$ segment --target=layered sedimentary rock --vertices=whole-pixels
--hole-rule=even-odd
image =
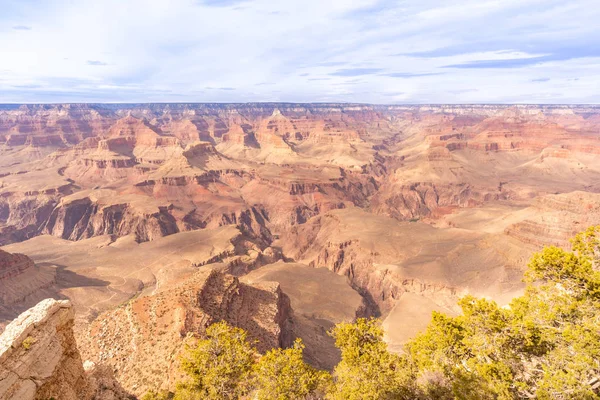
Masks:
[[[76,400],[120,400],[133,399],[132,395],[125,391],[115,379],[112,371],[103,366],[97,366],[89,362],[83,364],[75,339],[73,329],[74,315],[70,302],[46,299],[20,315],[8,326],[0,337],[0,399],[26,400],[30,399],[41,400],[53,399]]]
[[[522,211],[524,219],[509,226],[505,229],[506,234],[522,241],[536,246],[553,245],[566,248],[570,246],[569,239],[579,232],[590,226],[596,225],[600,220],[600,194],[576,191],[568,194],[547,195],[537,199],[531,207]]]
[[[53,295],[71,298],[78,314],[77,327],[137,295],[151,297],[182,284],[200,268],[217,264],[238,277],[281,259],[293,265],[325,266],[362,295],[365,306],[360,315],[381,314],[389,331],[409,333],[403,321],[426,321],[432,309],[454,310],[456,298],[465,293],[489,296],[503,303],[520,290],[522,269],[531,253],[548,244],[568,245],[567,238],[586,226],[600,223],[597,207],[600,190],[600,110],[597,106],[471,105],[378,106],[355,104],[204,104],[56,105],[0,106],[0,243],[12,252],[28,253],[42,270],[56,272]],[[311,353],[314,364],[331,365],[328,349],[326,361]],[[312,275],[295,271],[297,278],[309,282]],[[314,330],[324,325],[307,317]]]
[[[355,318],[368,316],[369,312],[363,298],[348,285],[345,278],[334,273],[325,268],[314,268],[304,264],[280,262],[266,265],[253,271],[241,278],[243,282],[254,285],[258,283],[273,282],[278,282],[285,294],[289,296],[293,313],[291,317],[293,335],[301,338],[306,347],[303,354],[307,361],[317,367],[331,370],[340,361],[341,355],[328,331],[337,323],[353,321]]]
[[[382,188],[378,195],[374,197],[371,203],[371,209],[379,213],[386,214],[401,220],[405,220],[422,217],[432,217],[449,212],[455,208],[467,208],[488,202],[506,199],[509,195],[496,188],[478,188],[468,184],[438,184],[426,182],[416,182],[409,185],[392,185]]]
[[[11,254],[4,251],[0,250],[0,280],[5,280],[19,275],[23,273],[33,266],[33,261],[26,256],[22,254]]]
[[[47,233],[75,240],[105,234],[121,236],[138,231],[139,240],[148,240],[180,231],[238,222],[248,210],[259,210],[264,220],[251,230],[267,239],[271,231],[281,231],[328,210],[353,205],[402,220],[418,218],[438,218],[458,208],[466,208],[502,200],[527,199],[550,192],[560,180],[562,192],[594,187],[600,173],[593,157],[598,147],[596,108],[557,106],[380,106],[337,104],[198,104],[150,105],[57,105],[5,107],[0,112],[0,135],[3,139],[0,194],[0,243],[8,243]],[[81,205],[62,201],[80,190],[113,189],[111,201],[100,207],[107,215],[93,215],[95,204]],[[140,214],[127,204],[132,194],[145,196],[148,202],[174,208],[165,213],[159,209]],[[282,201],[275,202],[264,194],[274,189],[290,191]],[[327,169],[338,167],[338,176]],[[149,221],[146,227],[137,217]],[[559,169],[560,178],[551,177]]]
[[[43,228],[44,233],[70,240],[78,240],[103,235],[111,235],[122,236],[134,234],[137,241],[148,241],[155,237],[162,237],[179,231],[175,220],[169,212],[168,205],[151,204],[145,203],[143,198],[132,196],[119,199],[122,201],[114,202],[116,198],[115,192],[108,190],[102,191],[82,192],[64,198],[52,211]]]
[[[93,322],[85,339],[86,343],[82,346],[84,357],[97,363],[111,366],[116,372],[116,376],[125,388],[137,394],[142,394],[149,389],[172,388],[176,380],[181,377],[178,366],[180,354],[186,343],[204,332],[205,328],[212,323],[223,320],[247,330],[251,341],[255,341],[258,350],[263,352],[271,348],[289,346],[293,340],[290,326],[291,310],[288,298],[274,282],[252,285],[240,283],[238,278],[203,266],[203,269],[179,285],[151,295],[138,298],[112,311],[101,315]]]
[[[56,282],[56,269],[49,267],[37,267],[30,258],[23,254],[13,254],[0,250],[0,314],[8,313],[13,307],[17,307],[30,296],[35,297],[37,292],[50,286]]]
[[[364,296],[371,313],[385,316],[405,293],[414,293],[429,299],[442,308],[453,308],[458,297],[467,293],[490,296],[500,300],[517,292],[520,287],[520,272],[517,268],[522,251],[529,252],[530,248],[524,250],[516,243],[498,241],[495,235],[459,229],[449,229],[439,230],[418,222],[398,224],[394,219],[381,216],[372,219],[363,211],[348,209],[328,212],[312,219],[305,224],[294,228],[281,239],[284,254],[315,267],[324,266],[339,274],[346,276],[353,287]],[[482,265],[486,265],[485,274],[479,272]]]
[[[70,400],[86,399],[91,398],[90,390],[72,330],[74,316],[69,302],[47,299],[21,315],[9,324],[0,338],[0,367],[2,378],[0,382],[0,399],[47,399],[52,398]]]

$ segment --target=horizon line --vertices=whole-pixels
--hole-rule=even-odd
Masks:
[[[161,101],[155,102],[151,101],[133,102],[97,102],[92,101],[88,102],[0,102],[0,107],[5,106],[40,105],[172,105],[241,105],[260,104],[271,105],[275,104],[288,105],[331,105],[333,104],[359,106],[600,106],[600,102],[596,103],[503,103],[486,102],[464,103],[371,103],[349,102],[317,102],[269,101],[228,102],[221,102],[217,101],[211,102],[179,102]]]

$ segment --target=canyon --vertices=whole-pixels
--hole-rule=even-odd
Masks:
[[[260,351],[289,346],[297,336],[306,343],[305,359],[317,367],[330,369],[340,358],[327,331],[335,324],[365,316],[381,317],[390,349],[401,352],[403,343],[428,324],[433,310],[456,314],[458,298],[469,293],[505,304],[523,291],[522,275],[530,255],[547,245],[569,246],[568,238],[589,226],[600,224],[600,106],[530,105],[399,105],[257,103],[231,104],[92,104],[0,105],[0,328],[5,328],[1,366],[14,380],[0,383],[0,399],[21,391],[31,398],[125,398],[142,395],[149,389],[170,389],[177,379],[177,354],[212,322],[223,320],[247,330]],[[24,357],[34,365],[43,342],[56,351],[50,356],[76,379],[45,371],[11,373],[11,362]],[[28,351],[21,345],[28,335],[39,339]]]

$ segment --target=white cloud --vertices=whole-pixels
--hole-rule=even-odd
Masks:
[[[328,101],[371,102],[598,102],[599,96],[593,88],[599,84],[600,43],[590,45],[591,38],[600,36],[597,22],[600,13],[593,0],[577,0],[566,3],[555,0],[464,1],[460,6],[450,6],[444,1],[394,1],[386,0],[352,1],[292,0],[281,2],[266,0],[230,1],[219,7],[217,1],[187,0],[78,0],[10,0],[0,18],[0,102],[102,101]],[[510,67],[460,69],[448,66],[486,61],[531,59],[547,56],[543,63]],[[207,88],[234,88],[236,90],[216,90]],[[364,71],[359,75],[344,70]],[[14,29],[15,25],[32,29]]]

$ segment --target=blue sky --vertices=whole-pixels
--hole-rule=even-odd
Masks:
[[[459,2],[424,0],[329,0],[0,0],[0,102],[237,102],[260,101],[399,103],[600,103],[600,6],[597,0],[467,0]]]

